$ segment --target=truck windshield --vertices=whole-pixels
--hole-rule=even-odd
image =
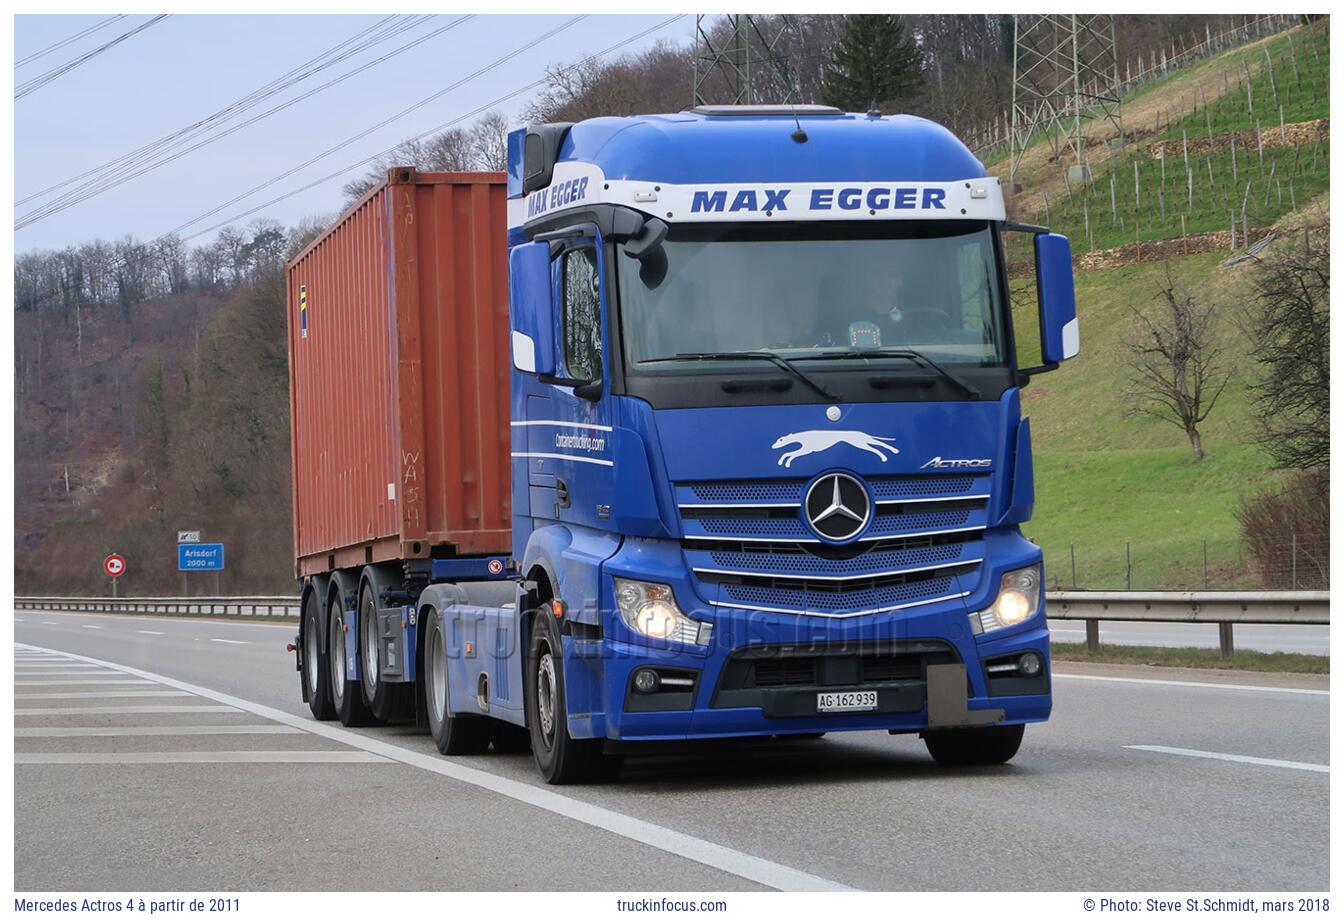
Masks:
[[[1005,322],[991,226],[985,222],[913,222],[873,224],[812,223],[680,226],[672,228],[660,252],[641,262],[626,257],[618,259],[622,328],[628,366],[667,367],[705,355],[767,350],[794,362],[828,361],[847,353],[862,352],[877,361],[876,350],[916,352],[942,365],[1002,366],[1005,362]]]

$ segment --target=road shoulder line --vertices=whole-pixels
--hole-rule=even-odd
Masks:
[[[611,810],[443,758],[433,757],[326,723],[317,722],[247,700],[143,670],[95,658],[16,642],[16,648],[57,654],[152,680],[364,751],[484,789],[515,800],[768,887],[786,891],[841,891],[853,890],[843,884]]]

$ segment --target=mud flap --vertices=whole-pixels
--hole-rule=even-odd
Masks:
[[[1004,709],[968,710],[967,675],[964,663],[931,665],[927,666],[928,727],[932,729],[940,728],[978,726],[1000,722],[1005,718]]]

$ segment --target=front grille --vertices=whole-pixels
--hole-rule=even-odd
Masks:
[[[754,662],[751,687],[775,687],[813,684],[816,680],[816,667],[813,659],[797,659],[793,660],[767,660]]]
[[[983,555],[983,532],[988,526],[989,473],[876,477],[866,482],[876,500],[872,520],[856,542],[838,546],[821,541],[802,518],[802,499],[808,481],[795,479],[748,482],[694,482],[675,485],[684,533],[683,550],[711,605],[852,616],[869,611],[898,608],[964,595],[975,585]]]
[[[953,576],[940,577],[911,579],[875,587],[852,590],[822,590],[787,587],[774,587],[740,584],[724,585],[724,596],[735,605],[832,614],[853,611],[874,611],[890,608],[896,608],[915,601],[938,598],[946,598],[963,592],[955,590]]]
[[[806,687],[857,687],[924,680],[929,664],[958,663],[960,659],[951,647],[939,642],[921,641],[862,648],[821,648],[812,650],[778,647],[759,647],[736,653],[725,665],[717,692]]]

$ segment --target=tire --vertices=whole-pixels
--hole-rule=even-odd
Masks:
[[[424,623],[426,629],[422,678],[426,714],[431,735],[440,753],[447,755],[480,754],[486,752],[491,740],[492,721],[483,717],[452,715],[448,703],[448,660],[446,652],[447,642],[441,614],[432,608]]]
[[[323,629],[320,606],[316,591],[310,591],[304,603],[304,620],[301,644],[301,691],[308,702],[313,718],[319,721],[331,721],[336,715],[330,692],[330,671],[327,658],[326,633]]]
[[[1003,764],[1012,759],[1019,749],[1024,735],[1024,726],[1020,724],[969,729],[954,729],[926,732],[923,737],[930,754],[938,764],[948,766],[978,766]]]
[[[492,741],[494,751],[499,754],[513,755],[518,754],[525,754],[531,752],[531,735],[529,729],[511,723],[495,720]]]
[[[342,725],[349,727],[370,725],[372,720],[361,694],[359,683],[349,679],[346,669],[343,621],[338,600],[328,614],[328,665],[330,673],[329,685],[333,708]]]
[[[534,759],[542,776],[548,784],[557,785],[589,783],[614,778],[620,768],[620,758],[603,754],[603,739],[574,739],[568,734],[563,662],[559,630],[552,616],[539,612],[534,619],[524,671],[524,692]]]
[[[413,712],[414,685],[410,683],[392,683],[381,679],[379,654],[376,599],[371,583],[365,580],[360,589],[357,622],[360,663],[360,690],[364,704],[375,720],[386,721],[401,719]]]

